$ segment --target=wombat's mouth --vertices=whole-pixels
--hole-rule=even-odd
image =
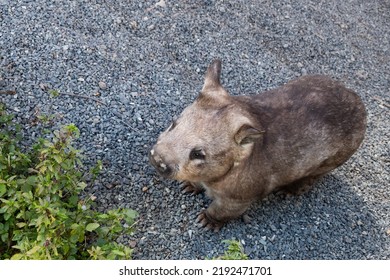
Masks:
[[[152,149],[149,154],[149,160],[152,165],[157,171],[160,175],[166,178],[173,178],[174,172],[175,174],[174,170],[169,164],[165,163],[161,157],[155,153],[154,149]]]

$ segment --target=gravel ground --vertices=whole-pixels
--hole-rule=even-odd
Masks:
[[[390,259],[390,183],[389,160],[390,94],[390,3],[383,0],[364,1],[256,0],[151,0],[145,1],[114,0],[44,1],[0,0],[0,91],[16,91],[15,95],[1,94],[0,98],[23,124],[27,125],[26,135],[33,139],[44,126],[55,127],[72,122],[80,128],[81,137],[77,144],[83,151],[88,165],[102,159],[105,169],[101,179],[88,190],[97,196],[100,208],[129,207],[139,211],[140,215],[135,236],[124,236],[120,241],[135,247],[134,259],[201,259],[221,254],[226,247],[220,241],[233,238],[241,240],[251,259]],[[275,87],[304,74],[322,73],[341,80],[362,97],[368,109],[368,128],[364,145],[348,162],[317,183],[313,190],[302,196],[285,198],[273,195],[253,206],[248,213],[253,219],[247,226],[239,220],[230,223],[217,234],[198,227],[195,222],[196,214],[210,202],[203,194],[195,197],[181,194],[177,183],[161,179],[147,162],[147,151],[159,134],[184,107],[192,102],[201,88],[206,67],[216,57],[223,59],[223,84],[233,94],[251,94]],[[36,123],[36,117],[43,114],[51,116],[50,124]],[[57,90],[61,96],[51,99],[50,90]]]

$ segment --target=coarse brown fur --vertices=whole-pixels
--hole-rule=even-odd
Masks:
[[[305,76],[290,82],[283,86],[257,95],[243,96],[230,96],[220,83],[221,62],[217,59],[208,67],[203,88],[195,102],[186,108],[179,117],[158,139],[150,154],[150,162],[163,176],[185,182],[184,190],[197,193],[203,189],[213,201],[210,206],[198,216],[198,220],[203,226],[218,229],[227,221],[241,216],[253,202],[264,197],[275,190],[284,190],[296,193],[309,185],[317,178],[329,172],[343,163],[358,149],[364,137],[366,126],[366,113],[365,108],[359,96],[339,83],[325,76]]]

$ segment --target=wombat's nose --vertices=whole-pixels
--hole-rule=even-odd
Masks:
[[[168,177],[170,176],[172,172],[172,168],[167,164],[166,164],[160,156],[156,154],[155,150],[153,148],[150,152],[149,157],[151,163],[162,176]]]

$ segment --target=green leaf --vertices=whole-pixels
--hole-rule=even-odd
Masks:
[[[125,256],[125,253],[116,249],[111,251],[113,252],[112,253],[116,255],[123,256]]]
[[[63,160],[62,160],[61,156],[57,155],[53,155],[54,160],[59,164],[61,164]]]
[[[74,232],[72,232],[70,236],[69,241],[74,244],[77,243],[78,239],[79,239],[79,235],[78,235]]]
[[[25,183],[30,186],[34,186],[36,184],[37,180],[37,176],[30,176],[26,179]]]
[[[78,201],[79,200],[78,195],[74,195],[70,197],[69,196],[68,202],[72,205],[70,206],[75,207],[77,205]]]
[[[132,221],[138,217],[138,212],[134,210],[130,209],[124,209],[123,212],[125,216],[125,221],[130,224],[130,223],[134,222]]]
[[[74,230],[78,229],[80,227],[79,224],[75,223],[71,225],[70,228]]]
[[[102,213],[104,214],[100,214],[99,213],[98,218],[103,220],[108,218],[109,217],[108,214]]]
[[[4,207],[0,208],[0,214],[5,213],[8,209],[10,207],[6,206],[2,206]],[[2,199],[0,199],[0,201],[2,201],[4,203],[8,202],[8,200]]]
[[[57,97],[60,95],[59,91],[54,89],[49,89],[48,92],[52,98]]]
[[[39,172],[41,173],[45,173],[47,169],[47,167],[43,165],[39,168]]]
[[[90,223],[86,226],[86,230],[90,232],[94,231],[96,229],[100,226],[98,223]]]
[[[8,241],[8,236],[9,236],[8,232],[6,232],[2,234],[1,237],[1,241],[5,242]]]
[[[11,214],[9,213],[4,213],[4,220],[7,221],[11,216]]]
[[[17,253],[18,254],[14,254],[11,258],[11,260],[21,260],[23,258],[23,254]]]
[[[41,246],[37,245],[35,246],[26,253],[28,255],[32,255],[41,249]]]
[[[2,197],[6,192],[6,186],[4,184],[0,184],[0,197]]]

